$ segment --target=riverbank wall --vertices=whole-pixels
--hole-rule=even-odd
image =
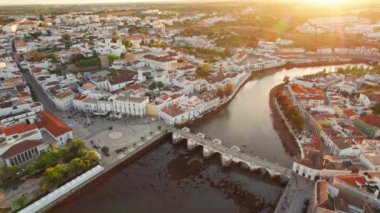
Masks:
[[[158,146],[167,139],[171,139],[171,135],[167,131],[163,130],[151,139],[152,140],[147,141],[142,145],[138,147],[132,151],[128,153],[122,158],[117,161],[111,165],[107,167],[101,172],[99,174],[83,183],[74,189],[63,196],[59,198],[52,203],[41,210],[41,211],[46,212],[50,209],[58,206],[70,201],[72,199],[73,195],[78,194],[85,190],[88,190],[94,187],[102,181],[107,178],[111,176],[122,168],[132,163],[139,158],[144,155]]]
[[[278,110],[276,108],[275,99],[275,95],[277,91],[282,89],[283,85],[281,84],[280,84],[271,89],[269,96],[269,106],[271,110],[271,114],[273,127],[276,132],[280,138],[280,139],[285,150],[288,153],[293,157],[297,157],[297,158],[301,156],[301,153],[298,145],[297,144],[295,135],[291,134],[287,126]]]

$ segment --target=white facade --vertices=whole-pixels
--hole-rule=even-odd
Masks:
[[[65,111],[70,109],[73,105],[73,100],[75,96],[76,95],[72,92],[70,92],[70,94],[63,96],[58,95],[50,96],[53,98],[51,98],[56,107],[60,110]]]

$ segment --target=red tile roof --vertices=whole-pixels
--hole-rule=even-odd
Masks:
[[[144,58],[147,59],[159,62],[166,62],[175,61],[175,59],[170,57],[165,56],[163,57],[151,55],[145,55]]]
[[[139,83],[135,83],[137,84],[133,84],[131,85],[126,87],[127,92],[129,90],[136,90],[140,88],[141,88],[141,84]]]
[[[360,121],[361,120],[367,124],[373,126],[375,126],[380,127],[380,117],[379,117],[375,115],[364,115],[360,117]]]
[[[42,110],[44,111],[39,112],[39,116],[41,120],[37,122],[37,125],[39,129],[44,128],[56,137],[60,136],[66,133],[71,131],[72,129],[67,126],[64,122],[54,115],[48,111],[46,110]]]
[[[357,187],[359,183],[360,184],[365,184],[366,180],[365,182],[365,177],[361,175],[348,175],[344,176],[337,176],[336,178],[354,187]]]
[[[60,98],[58,99],[63,99],[70,96],[74,95],[75,94],[71,91],[68,91],[64,92],[60,92],[56,94],[55,93],[55,97]]]
[[[19,134],[31,131],[38,128],[37,127],[35,124],[29,124],[25,123],[21,122],[23,123],[18,123],[11,126],[2,128],[2,131],[6,134],[4,135],[11,136],[9,135]]]
[[[24,152],[40,145],[44,143],[40,140],[27,140],[20,143],[14,145],[5,152],[2,156],[3,159],[8,159],[14,156]]]
[[[349,109],[347,110],[343,110],[343,113],[348,116],[350,117],[355,115],[356,114],[353,110]]]
[[[297,96],[296,99],[299,100],[308,100],[306,101],[310,100],[323,101],[324,99],[324,97],[322,96]]]
[[[137,75],[137,73],[135,72],[129,71],[125,71],[116,76],[109,78],[109,83],[112,85],[114,85],[129,82],[133,81]]]
[[[77,95],[73,98],[76,100],[82,100],[86,98],[86,95]]]
[[[35,67],[31,69],[32,73],[38,73],[42,71],[43,69],[40,67]]]
[[[306,93],[306,91],[304,87],[302,85],[298,84],[292,84],[291,87],[292,91],[296,93]]]
[[[31,95],[29,93],[22,91],[20,92],[19,93],[20,97],[28,97]]]
[[[185,111],[180,108],[176,105],[170,105],[172,106],[168,106],[162,109],[162,111],[171,116],[171,117],[175,117],[179,115],[184,113]]]

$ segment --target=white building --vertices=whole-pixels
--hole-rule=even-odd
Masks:
[[[176,64],[177,64],[177,60],[173,58],[166,56],[158,56],[150,55],[146,55],[141,59],[144,61],[148,64],[148,66],[154,69],[173,70]]]
[[[59,92],[52,96],[51,99],[55,105],[59,110],[65,111],[70,109],[73,105],[73,100],[76,94],[71,91],[65,91],[63,92]]]

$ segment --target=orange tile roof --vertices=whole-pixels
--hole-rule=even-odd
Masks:
[[[18,123],[8,127],[2,128],[2,131],[6,134],[4,135],[11,136],[9,135],[19,134],[31,131],[32,130],[37,129],[37,126],[34,124],[29,124],[25,123],[21,122],[23,123]]]
[[[60,92],[56,94],[55,93],[55,97],[60,98],[58,99],[63,99],[70,96],[74,95],[75,94],[71,91],[68,91],[64,92]]]
[[[32,73],[38,73],[42,71],[43,69],[40,67],[35,67],[31,69]]]
[[[77,95],[73,98],[76,100],[82,100],[86,98],[86,96],[84,95]]]
[[[354,187],[357,187],[358,186],[357,183],[362,184],[363,184],[367,181],[365,181],[365,177],[361,175],[346,175],[344,176],[337,176],[336,178]]]
[[[292,84],[291,87],[292,91],[296,93],[305,93],[306,91],[304,87],[302,85],[298,84]]]
[[[126,87],[127,92],[129,90],[135,90],[141,88],[141,84],[139,83],[135,83],[137,84],[133,84],[131,85]]]
[[[19,93],[20,97],[28,97],[31,95],[29,93],[22,91],[20,92]]]
[[[39,112],[39,116],[41,120],[37,122],[37,126],[40,128],[44,128],[56,137],[57,137],[71,131],[72,129],[67,126],[64,122],[54,115],[48,111],[46,110],[42,110],[44,111]]]
[[[350,116],[350,117],[355,115],[356,114],[353,110],[349,109],[345,110],[343,110],[343,113],[348,116]]]
[[[179,115],[184,113],[185,111],[180,108],[176,105],[170,105],[172,106],[168,106],[162,109],[162,111],[171,116],[171,117],[175,117]]]
[[[367,124],[373,126],[375,126],[380,127],[380,117],[379,117],[375,115],[364,115],[360,117],[360,121],[361,120]]]
[[[301,100],[314,100],[323,101],[324,99],[324,97],[322,96],[315,96],[311,97],[307,96],[297,96],[296,99]]]

